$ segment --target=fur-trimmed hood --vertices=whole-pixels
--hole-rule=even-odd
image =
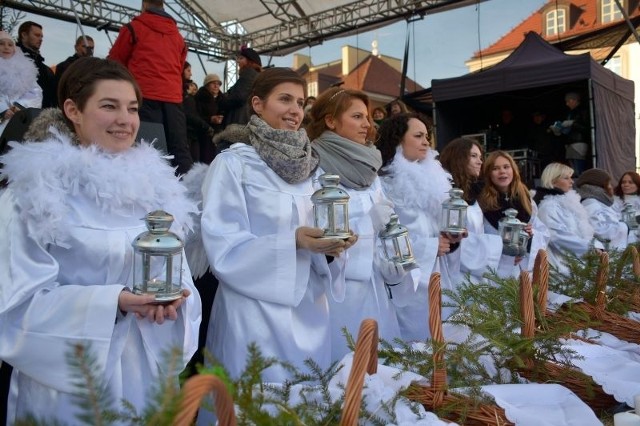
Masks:
[[[250,144],[249,137],[250,132],[246,125],[234,124],[230,124],[220,133],[214,136],[213,142],[217,147],[222,141],[226,141],[229,146],[235,143],[241,143]]]
[[[64,121],[60,111],[54,109],[45,111],[31,125],[26,143],[10,142],[11,149],[0,160],[4,165],[1,177],[6,179],[15,204],[28,227],[30,237],[42,244],[54,244],[64,247],[73,210],[72,205],[86,205],[110,215],[129,217],[142,211],[149,212],[161,208],[174,216],[174,231],[183,237],[193,224],[191,214],[197,214],[197,205],[186,197],[186,189],[174,175],[174,170],[155,148],[144,142],[120,153],[115,154],[106,152],[95,145],[85,147],[74,144],[72,135]]]
[[[570,231],[584,239],[592,239],[594,235],[594,229],[590,222],[588,213],[581,203],[580,195],[573,189],[562,194],[548,194],[539,203],[539,210],[543,208],[547,203],[551,204],[556,203],[563,209],[563,212],[568,213],[564,216],[565,224]]]

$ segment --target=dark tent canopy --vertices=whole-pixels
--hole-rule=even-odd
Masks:
[[[548,116],[561,121],[565,115],[564,96],[570,90],[582,94],[583,104],[588,105],[591,115],[592,132],[591,136],[593,164],[608,171],[617,179],[626,171],[635,169],[634,83],[617,75],[599,64],[587,53],[579,55],[568,55],[549,44],[536,33],[529,32],[520,46],[501,62],[489,69],[455,78],[432,80],[432,93],[434,104],[437,141],[438,146],[442,146],[452,139],[464,134],[486,134],[496,123],[501,110],[507,108],[522,117],[528,116],[535,110],[544,110]]]

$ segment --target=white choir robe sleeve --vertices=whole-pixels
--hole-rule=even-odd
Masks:
[[[483,214],[477,202],[468,207],[467,212],[467,222],[468,236],[461,241],[460,246],[460,264],[461,278],[458,280],[463,280],[468,273],[474,283],[483,279],[482,276],[491,269],[496,270],[498,267],[502,253],[502,241],[499,235],[484,233]]]
[[[592,239],[586,239],[578,235],[569,228],[567,220],[565,216],[568,212],[561,208],[560,204],[551,200],[543,200],[539,208],[538,217],[547,227],[550,235],[549,244],[549,253],[554,259],[558,260],[561,253],[566,252],[572,253],[579,257],[584,255],[591,247]]]
[[[530,271],[534,270],[535,258],[540,250],[546,250],[550,240],[550,231],[543,221],[542,222],[538,216],[538,209],[536,204],[532,200],[532,214],[529,223],[532,225],[533,235],[531,239],[531,246],[530,251],[521,262],[521,268]]]
[[[99,377],[103,377],[115,328],[124,326],[115,322],[118,305],[118,296],[125,285],[116,283],[112,285],[61,285],[56,281],[58,274],[58,264],[45,248],[28,237],[26,226],[15,209],[8,208],[10,195],[7,190],[0,199],[4,207],[0,212],[0,240],[7,242],[0,245],[0,337],[0,358],[8,362],[21,372],[58,391],[69,393],[76,390],[72,382],[73,376],[67,357],[75,344],[81,343],[89,346],[97,361],[95,374]],[[46,363],[38,354],[46,351]]]
[[[594,234],[600,239],[602,238],[610,240],[610,249],[623,250],[626,248],[629,234],[627,225],[621,221],[618,213],[613,208],[602,203],[592,198],[581,201],[589,216],[589,220],[594,229]]]
[[[255,197],[260,197],[261,206],[254,206],[252,219],[258,220],[260,215],[267,216],[262,226],[251,221],[247,197],[242,181],[244,163],[233,153],[224,153],[215,159],[205,179],[203,186],[202,238],[211,266],[219,280],[236,292],[252,299],[294,307],[299,304],[307,289],[313,256],[321,256],[306,250],[297,250],[295,234],[297,227],[305,225],[299,218],[289,216],[294,202],[291,196],[271,190],[265,185],[261,194],[251,194]],[[224,184],[224,198],[217,188]],[[321,264],[321,260],[316,258],[315,265]],[[305,212],[297,212],[301,217]],[[270,216],[278,216],[275,220]],[[329,273],[328,267],[324,270]]]
[[[42,99],[43,97],[42,90],[39,85],[35,84],[30,90],[25,92],[17,99],[13,100],[13,102],[16,102],[26,108],[42,108]]]

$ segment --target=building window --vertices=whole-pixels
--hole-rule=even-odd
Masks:
[[[622,76],[622,60],[620,56],[613,56],[605,65],[605,67],[618,75]]]
[[[315,82],[309,82],[307,86],[307,96],[312,96],[317,97],[318,95],[318,83],[317,81]]]
[[[565,9],[558,8],[553,10],[549,11],[546,16],[546,36],[552,36],[560,34],[566,31],[566,13]]]
[[[618,7],[615,0],[601,0],[601,20],[602,24],[620,20],[623,18],[622,13]],[[623,7],[624,7],[624,0],[620,0]]]

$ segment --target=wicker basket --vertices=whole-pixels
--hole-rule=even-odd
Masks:
[[[440,273],[433,273],[430,278],[429,287],[429,326],[434,345],[433,350],[434,370],[431,383],[429,387],[416,383],[412,384],[407,391],[406,395],[409,399],[423,404],[428,411],[435,411],[443,408],[447,413],[438,415],[450,420],[459,422],[463,420],[465,425],[494,425],[498,426],[513,425],[507,418],[503,409],[495,405],[477,403],[465,395],[453,393],[447,390],[447,377],[444,353],[446,345],[442,329],[441,312],[441,298]]]
[[[611,289],[611,297],[616,298],[627,307],[631,311],[640,312],[640,256],[637,249],[634,245],[629,245],[622,255],[620,264],[617,267],[615,277],[616,287]],[[626,279],[622,277],[622,270],[625,262],[631,261],[634,280]]]
[[[570,324],[570,320],[575,322],[575,316],[569,316],[561,309],[556,312],[551,312],[547,310],[546,296],[548,288],[549,266],[546,251],[540,250],[537,255],[534,270],[534,284],[538,286],[539,290],[538,300],[540,311],[544,313],[550,323],[569,324],[577,330],[589,327],[599,331],[609,333],[620,339],[628,342],[640,344],[640,324],[634,320],[606,310],[606,302],[607,296],[606,291],[607,279],[609,271],[609,258],[608,253],[602,251],[596,278],[596,299],[594,304],[586,302],[573,303],[567,308],[589,319],[588,323],[582,324],[578,323]]]
[[[518,373],[532,382],[545,383],[559,383],[574,392],[579,398],[593,409],[598,410],[609,408],[617,404],[615,398],[607,393],[589,376],[575,368],[548,361],[542,361],[531,358],[523,358],[521,367],[517,368]],[[533,292],[530,277],[528,271],[522,271],[520,277],[520,300],[523,325],[521,330],[522,338],[527,339],[532,339],[536,331]],[[539,268],[535,268],[534,279],[541,279],[541,276],[548,276],[548,266],[546,272]],[[546,254],[542,249],[536,259],[536,267],[546,260]],[[538,303],[546,303],[546,291],[541,289],[538,295]]]
[[[361,324],[353,358],[352,367],[348,379],[345,391],[345,401],[343,406],[340,426],[357,426],[360,412],[365,373],[373,374],[377,372],[378,359],[377,355],[378,335],[378,329],[377,322],[372,319],[365,319]],[[216,414],[219,426],[233,426],[237,425],[233,401],[224,383],[217,376],[201,374],[193,376],[186,381],[182,390],[182,399],[180,409],[174,421],[175,426],[191,426],[203,399],[207,395],[212,393],[214,397]]]

